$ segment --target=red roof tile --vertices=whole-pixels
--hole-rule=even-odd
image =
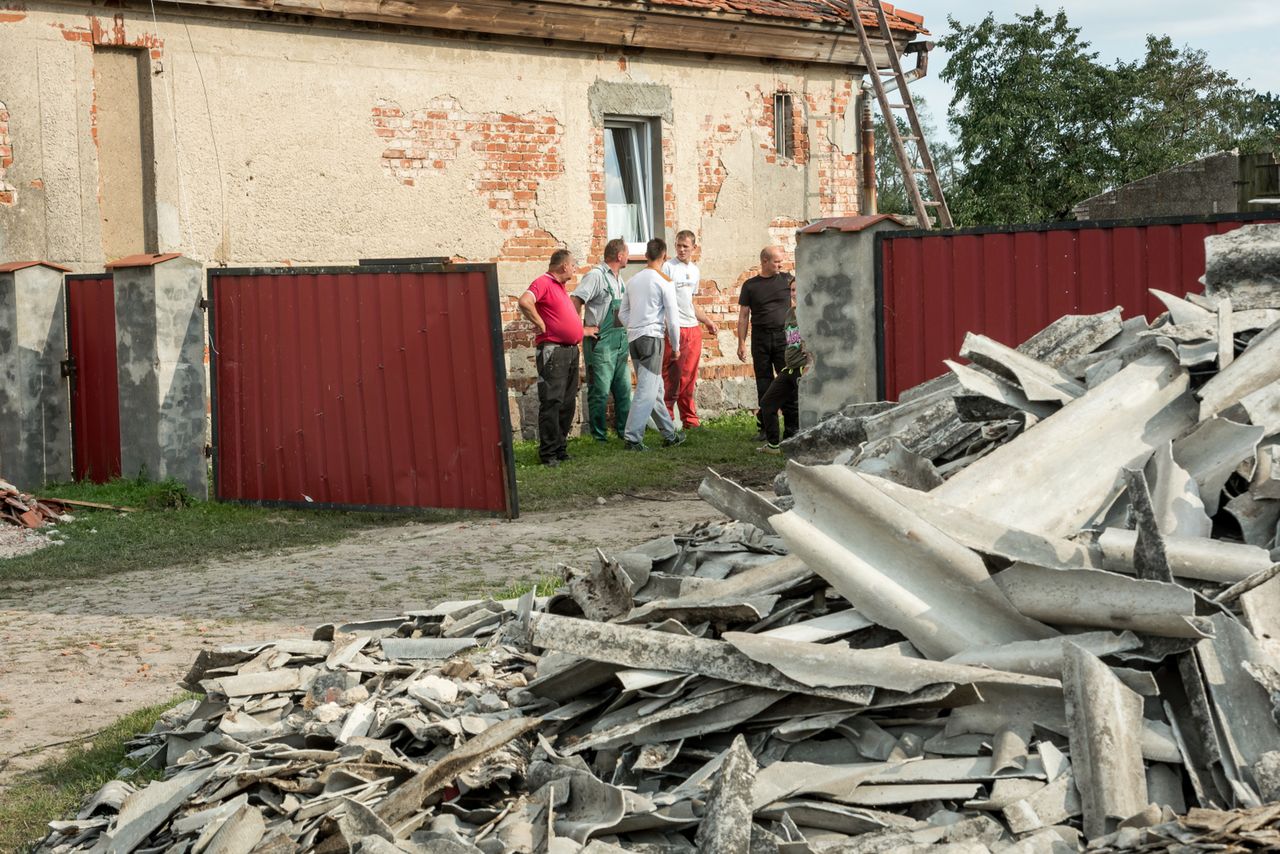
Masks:
[[[834,24],[848,24],[849,18],[846,3],[842,0],[648,0],[650,5],[656,7],[680,7],[711,12],[740,13],[753,16],[775,18],[807,23]],[[895,31],[913,33],[925,33],[923,16],[884,3],[884,8],[890,28]],[[877,24],[876,16],[868,4],[860,1],[857,5],[861,8],[864,25],[875,28]]]
[[[17,261],[0,264],[0,273],[4,273],[13,272],[35,266],[45,266],[65,273],[71,272],[71,268],[50,262],[37,260],[35,261]]]
[[[160,253],[156,254],[146,253],[124,257],[111,262],[105,265],[106,269],[153,266],[180,256],[180,253]]]
[[[826,218],[817,220],[800,229],[798,233],[819,233],[830,230],[837,230],[843,232],[856,232],[861,231],[884,220],[890,220],[905,227],[911,227],[911,222],[897,215],[891,214],[866,215]]]

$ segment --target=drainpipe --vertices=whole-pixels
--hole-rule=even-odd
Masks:
[[[872,109],[873,87],[868,78],[864,77],[862,83],[862,105],[861,118],[862,158],[863,214],[872,215],[878,213],[875,155],[874,119]]]

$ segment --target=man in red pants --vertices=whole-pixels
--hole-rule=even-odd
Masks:
[[[670,415],[675,419],[675,409],[678,404],[680,421],[685,430],[699,427],[699,421],[696,410],[696,385],[701,352],[702,333],[703,327],[711,336],[717,333],[717,326],[694,301],[700,285],[700,272],[692,257],[696,245],[693,231],[681,230],[676,237],[676,258],[665,263],[663,272],[675,286],[680,324],[680,340],[679,357],[674,359],[670,341],[666,344],[663,363],[663,374],[665,381],[665,405]]]

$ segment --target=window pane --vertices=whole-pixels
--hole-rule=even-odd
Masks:
[[[647,160],[644,155],[648,141],[642,125],[614,125],[605,128],[605,185],[607,234],[611,237],[619,236],[631,243],[647,242],[650,236]]]

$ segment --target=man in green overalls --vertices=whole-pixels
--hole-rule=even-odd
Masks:
[[[576,308],[584,314],[584,358],[587,371],[589,428],[594,439],[599,442],[608,442],[608,427],[606,418],[608,398],[612,393],[614,402],[615,432],[622,437],[631,404],[631,379],[628,364],[628,344],[626,328],[616,321],[625,286],[619,273],[629,260],[625,240],[613,239],[604,246],[604,260],[585,275],[571,297]]]

